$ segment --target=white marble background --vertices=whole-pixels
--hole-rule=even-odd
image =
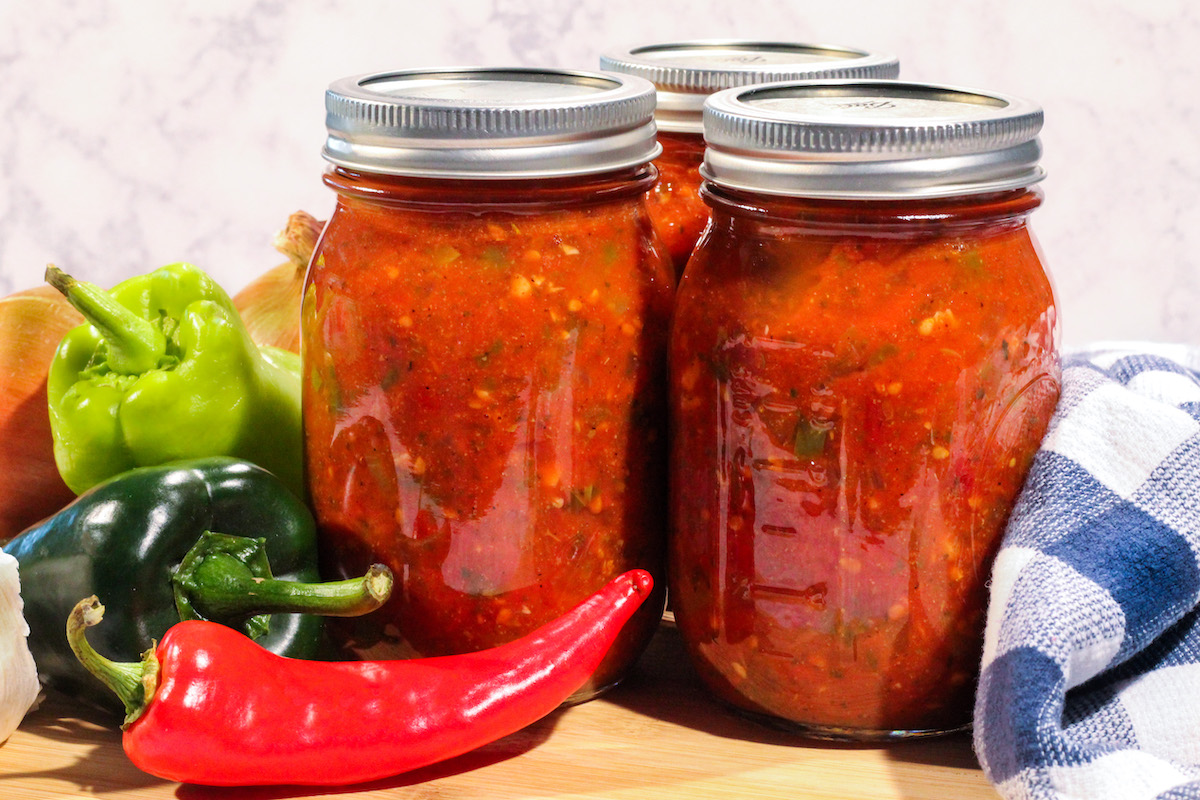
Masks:
[[[324,218],[333,207],[333,194],[322,185],[323,89],[337,77],[376,70],[446,64],[531,65],[595,68],[599,53],[612,46],[705,37],[737,37],[845,44],[897,53],[903,78],[966,85],[1027,96],[1045,106],[1046,203],[1032,218],[1059,290],[1067,344],[1122,337],[1200,343],[1200,10],[1188,0],[1006,0],[999,2],[862,0],[842,3],[758,0],[476,0],[415,3],[378,0],[184,0],[48,0],[39,4],[2,0],[0,22],[0,295],[38,284],[47,261],[105,286],[173,260],[192,260],[216,276],[231,293],[280,260],[271,247],[271,236],[297,208]]]

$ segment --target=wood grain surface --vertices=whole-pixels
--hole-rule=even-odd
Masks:
[[[115,721],[51,693],[0,749],[0,797],[4,800],[93,797],[115,800],[282,800],[308,797],[409,800],[531,800],[541,798],[612,798],[618,800],[735,800],[796,799],[996,800],[997,795],[982,775],[966,734],[878,746],[841,745],[806,741],[739,718],[706,697],[687,663],[675,629],[664,625],[632,676],[599,700],[559,710],[533,726],[465,756],[385,781],[340,789],[280,787],[232,789],[187,786],[161,781],[139,771],[125,759]]]

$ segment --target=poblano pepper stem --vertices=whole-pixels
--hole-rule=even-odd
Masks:
[[[158,661],[155,655],[156,643],[144,653],[140,663],[115,662],[98,653],[92,646],[85,635],[86,629],[99,623],[103,619],[104,607],[94,595],[79,602],[73,609],[66,622],[66,636],[71,649],[84,667],[116,694],[125,707],[126,713],[125,725],[131,724],[141,713],[152,698],[157,688],[158,676]]]
[[[264,540],[205,531],[181,562],[172,579],[180,619],[203,619],[231,624],[250,618],[246,630],[253,639],[265,634],[267,615],[282,613],[303,613],[327,616],[358,616],[378,608],[390,595],[393,583],[392,570],[381,564],[373,565],[364,576],[340,581],[313,583],[279,580],[272,578]]]
[[[107,346],[107,364],[116,373],[130,375],[155,369],[166,352],[166,337],[162,331],[121,304],[103,290],[93,284],[77,280],[54,265],[47,265],[45,280],[62,294],[102,335]]]

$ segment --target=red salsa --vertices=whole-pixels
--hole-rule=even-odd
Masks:
[[[654,171],[643,167],[601,177],[525,182],[422,181],[333,171],[326,179],[340,196],[311,268],[303,306],[304,395],[306,468],[328,572],[351,576],[371,561],[382,560],[396,573],[397,587],[385,609],[337,627],[338,642],[356,653],[389,656],[452,654],[481,649],[517,638],[561,614],[625,570],[642,566],[661,579],[665,529],[666,418],[665,353],[674,282],[643,205]],[[652,634],[663,606],[647,601],[580,698],[619,680]]]
[[[704,678],[721,698],[739,708],[821,735],[856,738],[952,729],[968,722],[981,647],[988,574],[1003,527],[1054,409],[1059,391],[1058,325],[1054,296],[1025,219],[1041,198],[1032,190],[918,203],[813,201],[755,196],[713,188],[713,228],[693,256],[679,290],[671,345],[673,533],[670,588],[677,623]]]
[[[666,247],[674,266],[676,276],[680,276],[709,219],[709,209],[700,196],[701,175],[699,171],[705,153],[702,134],[659,132],[658,138],[664,152],[654,162],[659,171],[659,179],[653,187],[648,202],[648,210],[657,232]]]

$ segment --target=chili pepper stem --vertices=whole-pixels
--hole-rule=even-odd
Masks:
[[[107,362],[114,371],[123,374],[138,374],[155,369],[166,352],[166,340],[164,334],[153,325],[124,306],[96,285],[76,279],[50,263],[45,272],[45,281],[63,294],[67,299],[103,336],[108,349]]]
[[[126,715],[123,727],[130,725],[141,715],[156,691],[158,682],[158,661],[154,654],[154,645],[146,651],[141,662],[133,663],[114,662],[97,652],[86,638],[86,629],[99,623],[103,619],[104,607],[95,595],[80,601],[70,613],[66,626],[66,635],[72,650],[83,666],[116,694],[125,707]]]

